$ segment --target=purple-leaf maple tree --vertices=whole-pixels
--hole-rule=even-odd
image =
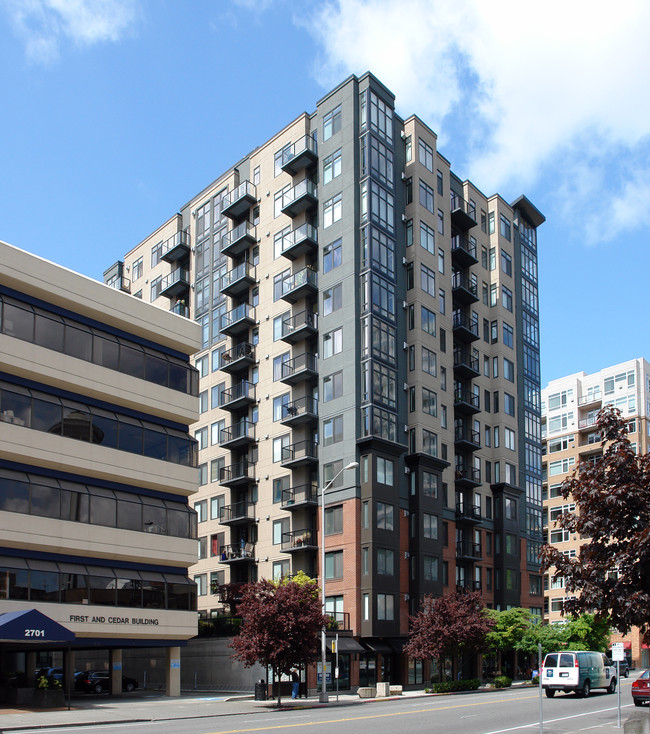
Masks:
[[[646,644],[650,642],[650,455],[637,455],[628,440],[626,422],[615,407],[607,406],[598,413],[597,424],[603,443],[603,456],[593,463],[583,461],[561,487],[562,497],[576,503],[576,512],[564,512],[557,520],[557,526],[584,539],[576,558],[569,558],[552,545],[544,545],[541,554],[543,571],[554,568],[554,578],[564,577],[564,584],[568,597],[564,605],[564,613],[595,612],[597,618],[610,617],[611,625],[626,634],[635,625],[644,632]]]
[[[479,592],[454,592],[437,598],[427,594],[423,599],[421,610],[410,618],[410,628],[409,640],[404,647],[405,653],[411,658],[425,659],[430,658],[438,658],[484,648],[486,644],[486,636],[494,624],[494,620],[490,618],[481,601]]]
[[[238,613],[242,616],[243,622],[240,634],[233,639],[230,645],[235,651],[232,657],[243,662],[245,667],[251,667],[257,663],[272,667],[274,675],[279,681],[281,673],[289,673],[291,668],[317,661],[319,652],[319,635],[323,625],[328,620],[323,615],[317,587],[314,583],[299,583],[285,579],[278,584],[264,579],[244,586],[238,606]],[[281,701],[280,688],[278,684],[278,707]]]

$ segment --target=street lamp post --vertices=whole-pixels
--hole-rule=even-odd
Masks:
[[[344,471],[356,468],[360,465],[354,460],[340,470],[334,476],[323,488],[321,494],[321,541],[320,545],[321,555],[321,579],[322,613],[325,617],[326,604],[325,587],[325,545],[324,541],[325,531],[325,494],[335,481]],[[319,701],[325,703],[329,702],[326,685],[326,623],[324,622],[322,627],[321,642],[321,664],[322,668],[321,677],[321,689]]]

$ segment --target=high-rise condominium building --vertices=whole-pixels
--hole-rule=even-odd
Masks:
[[[121,693],[122,650],[154,646],[167,649],[167,693],[180,693],[180,647],[196,634],[196,587],[186,572],[195,559],[196,519],[187,499],[196,492],[197,447],[187,428],[197,420],[198,376],[189,359],[200,344],[198,326],[0,241],[0,674],[24,671],[31,685],[36,666],[52,665],[64,650],[65,686],[72,688],[75,651],[109,650],[113,691]]]
[[[597,416],[602,407],[614,405],[628,422],[628,437],[639,454],[647,453],[650,440],[650,364],[642,357],[609,367],[589,375],[581,372],[551,381],[542,392],[542,411],[544,450],[543,464],[544,480],[544,524],[545,540],[572,557],[579,555],[579,549],[584,540],[556,526],[556,518],[566,510],[575,510],[575,504],[562,498],[561,489],[563,483],[581,462],[594,462],[603,455],[601,436],[596,427]],[[553,569],[544,577],[544,613],[550,622],[560,621],[566,596],[563,578],[553,580]],[[624,639],[616,634],[613,639],[624,641],[627,655],[635,664],[645,666],[649,664],[648,649],[642,646],[640,634],[636,631]]]
[[[327,611],[335,620],[339,637],[341,688],[375,680],[419,681],[423,671],[401,655],[410,613],[416,611],[424,594],[440,595],[453,589],[478,589],[489,607],[523,605],[542,613],[542,583],[537,560],[541,537],[541,436],[537,264],[537,228],[545,219],[523,195],[511,204],[458,178],[436,148],[436,135],[416,115],[403,120],[394,112],[394,95],[370,74],[349,78],[271,138],[222,174],[114,266],[108,277],[137,296],[200,322],[204,341],[194,360],[201,374],[201,416],[193,431],[199,443],[200,491],[198,497],[199,559],[194,569],[202,615],[215,616],[243,582],[289,575],[301,569],[326,582]],[[324,528],[319,527],[319,489],[327,486]],[[316,551],[325,542],[324,575]]]

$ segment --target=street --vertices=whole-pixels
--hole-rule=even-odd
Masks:
[[[272,732],[302,729],[310,734],[331,733],[333,726],[338,734],[356,734],[367,727],[372,729],[372,734],[394,734],[398,732],[438,732],[446,734],[504,734],[508,732],[539,732],[539,700],[537,688],[514,688],[491,693],[472,694],[438,697],[407,698],[363,705],[319,707],[277,711],[272,708],[262,710],[250,709],[251,713],[213,716],[214,708],[204,717],[200,698],[188,706],[186,715],[191,718],[165,720],[163,710],[157,713],[162,718],[149,722],[126,722],[100,726],[41,729],[41,732],[69,731],[108,734],[123,731],[162,734],[241,734],[255,732]],[[588,699],[565,694],[543,700],[544,734],[569,734],[605,725],[615,726],[617,722],[617,696],[595,691]],[[621,693],[622,717],[623,722],[634,709],[630,694],[631,681],[624,680]]]

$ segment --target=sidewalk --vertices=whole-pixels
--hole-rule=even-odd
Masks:
[[[140,691],[120,698],[101,696],[86,697],[77,695],[72,698],[71,709],[42,710],[9,708],[0,710],[0,734],[18,730],[91,725],[135,723],[216,717],[218,716],[256,714],[265,711],[277,710],[275,701],[254,701],[251,695],[224,694],[203,692],[185,692],[178,698],[169,698],[157,692]],[[400,696],[375,699],[361,699],[355,694],[340,694],[337,703],[336,694],[330,694],[329,704],[321,704],[317,697],[295,700],[282,698],[282,710],[374,704],[389,700],[396,700],[429,696],[421,691],[406,691]],[[589,728],[589,734],[622,734],[623,729],[617,729],[615,718],[613,724]],[[623,723],[629,718],[648,718],[648,712],[644,709],[636,711],[623,710]],[[477,695],[463,692],[449,695]]]

